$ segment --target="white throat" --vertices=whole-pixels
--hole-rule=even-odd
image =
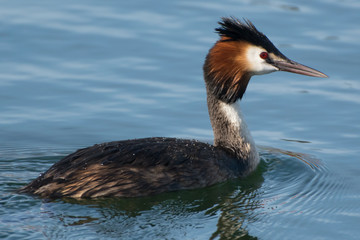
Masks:
[[[222,101],[220,106],[223,112],[227,119],[231,124],[233,128],[234,128],[241,133],[240,134],[241,138],[250,144],[254,142],[251,135],[246,123],[243,117],[240,107],[240,100],[237,100],[235,103],[229,104],[223,102]]]
[[[243,117],[240,108],[239,100],[234,103],[230,104],[229,104],[222,102],[221,103],[221,108],[226,117],[234,127],[240,128],[243,123]]]
[[[251,159],[250,164],[250,169],[255,169],[259,162],[259,158],[254,141],[249,131],[246,123],[241,112],[240,105],[240,99],[234,103],[228,104],[224,102],[220,102],[219,109],[222,112],[226,122],[229,124],[228,129],[221,134],[228,134],[228,136],[221,136],[221,138],[224,137],[230,140],[228,143],[232,148],[237,149],[241,152],[242,158],[247,159]]]

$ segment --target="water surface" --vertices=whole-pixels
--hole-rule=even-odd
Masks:
[[[360,3],[351,0],[337,1],[326,0],[313,2],[299,1],[295,4],[289,1],[183,1],[179,2],[115,1],[100,2],[94,1],[15,1],[2,1],[0,16],[0,238],[8,239],[357,239],[359,234],[360,212],[360,167],[359,162],[360,124],[359,41]],[[202,65],[208,50],[217,39],[214,29],[221,16],[248,17],[288,57],[329,74],[330,79],[319,79],[285,73],[277,73],[253,77],[241,105],[252,134],[259,148],[262,161],[257,171],[248,178],[231,181],[203,189],[162,194],[157,196],[133,199],[65,200],[49,201],[13,192],[23,186],[64,156],[79,148],[106,141],[155,136],[194,138],[211,143],[213,137],[207,111],[202,73]]]

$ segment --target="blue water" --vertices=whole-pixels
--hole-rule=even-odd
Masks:
[[[0,18],[0,238],[9,239],[358,239],[360,222],[360,91],[359,69],[360,41],[360,4],[357,0],[287,1],[179,1],[34,1],[15,0],[1,1]],[[262,161],[257,171],[250,177],[227,182],[203,189],[162,194],[157,196],[132,199],[79,200],[65,200],[49,201],[26,195],[20,195],[13,192],[36,177],[61,158],[79,148],[106,141],[153,136],[192,138],[211,143],[213,137],[207,111],[202,73],[202,65],[208,50],[217,39],[214,29],[221,16],[248,17],[289,58],[320,70],[329,75],[329,79],[320,79],[285,73],[276,73],[252,78],[241,106],[252,134],[259,148]]]

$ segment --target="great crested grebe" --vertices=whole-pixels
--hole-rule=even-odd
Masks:
[[[183,189],[192,189],[208,186],[234,178],[243,177],[255,170],[259,162],[259,157],[253,140],[242,117],[239,106],[240,101],[252,76],[265,74],[277,71],[286,71],[316,77],[328,77],[323,73],[290,60],[281,53],[263,33],[259,32],[251,22],[247,20],[243,22],[234,18],[224,18],[219,22],[220,27],[215,29],[221,37],[210,50],[206,58],[203,69],[206,88],[208,109],[214,135],[214,145],[191,140],[168,138],[151,138],[128,140],[97,144],[91,147],[81,149],[67,156],[55,164],[43,174],[19,191],[49,198],[65,197],[80,198],[89,198],[115,196],[120,197],[136,197]]]

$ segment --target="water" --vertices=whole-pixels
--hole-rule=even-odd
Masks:
[[[0,238],[9,239],[357,239],[359,234],[360,212],[360,168],[359,161],[360,125],[359,40],[360,4],[354,0],[332,1],[244,1],[160,1],[156,2],[140,1],[60,1],[14,1],[1,1],[0,21]],[[242,104],[243,112],[260,151],[262,161],[257,171],[248,178],[231,181],[203,189],[162,194],[157,196],[136,199],[66,200],[49,201],[13,192],[23,186],[64,156],[79,148],[106,141],[153,136],[196,138],[203,141],[212,141],[212,132],[208,118],[201,70],[205,55],[217,38],[213,31],[220,16],[248,17],[290,58],[320,70],[329,75],[330,79],[319,79],[285,73],[277,73],[252,78]]]

